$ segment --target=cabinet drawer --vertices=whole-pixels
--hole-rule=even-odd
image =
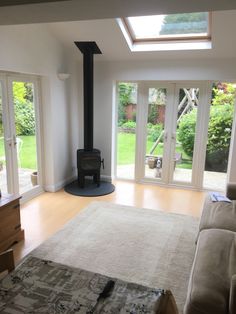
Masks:
[[[0,214],[0,241],[4,240],[5,239],[13,234],[18,230],[19,230],[21,226],[20,223],[20,216],[19,203],[18,201],[14,201],[7,205],[8,206],[1,207]]]

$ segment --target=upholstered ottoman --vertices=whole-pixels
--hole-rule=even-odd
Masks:
[[[230,230],[236,232],[236,200],[233,200],[232,203],[224,202],[213,202],[210,197],[210,195],[207,195],[205,201],[203,208],[199,226],[199,231],[206,229],[214,228],[217,229],[223,229]]]
[[[194,260],[190,276],[187,297],[184,312],[184,314],[236,314],[236,233],[227,230],[213,229],[201,231],[199,237]]]

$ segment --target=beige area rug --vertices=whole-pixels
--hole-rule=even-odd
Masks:
[[[101,202],[93,202],[53,236],[33,251],[31,255],[106,275],[124,280],[157,288],[170,289],[175,297],[180,313],[182,313],[186,296],[188,281],[195,250],[195,241],[198,225],[198,219],[188,216],[168,213],[147,209],[143,209]]]

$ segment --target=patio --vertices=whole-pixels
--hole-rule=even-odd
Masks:
[[[204,171],[204,188],[211,190],[219,191],[223,192],[225,190],[227,175],[226,173],[215,172],[209,171]],[[129,179],[134,179],[134,164],[129,164],[131,165],[126,165],[118,166],[117,169],[117,176],[118,178]],[[174,173],[174,177],[175,181],[186,182],[190,182],[191,174],[192,170],[188,169],[178,168],[176,168]],[[155,169],[150,169],[147,164],[145,167],[145,174],[146,178],[158,180],[155,175],[156,173]]]
[[[20,194],[21,194],[30,190],[32,187],[31,179],[32,169],[27,169],[19,168],[19,173],[18,171],[19,179],[19,188]],[[6,173],[6,169],[5,166],[1,172],[0,170],[0,188],[2,193],[7,193],[7,180]]]

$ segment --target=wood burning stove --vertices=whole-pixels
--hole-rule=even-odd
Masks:
[[[93,54],[101,54],[100,50],[95,42],[75,42],[75,44],[83,54],[83,80],[84,102],[84,149],[77,149],[77,160],[78,178],[79,186],[83,189],[85,182],[85,176],[93,176],[93,180],[99,187],[100,183],[100,175],[101,163],[104,169],[104,160],[101,159],[101,154],[100,150],[93,148]]]
[[[93,176],[93,180],[99,187],[100,183],[100,172],[101,164],[103,164],[103,169],[104,167],[104,160],[101,159],[101,154],[100,150],[96,149],[94,149],[91,151],[86,151],[83,149],[78,149],[77,152],[77,158],[78,178],[79,186],[84,188],[85,180],[85,176]]]

